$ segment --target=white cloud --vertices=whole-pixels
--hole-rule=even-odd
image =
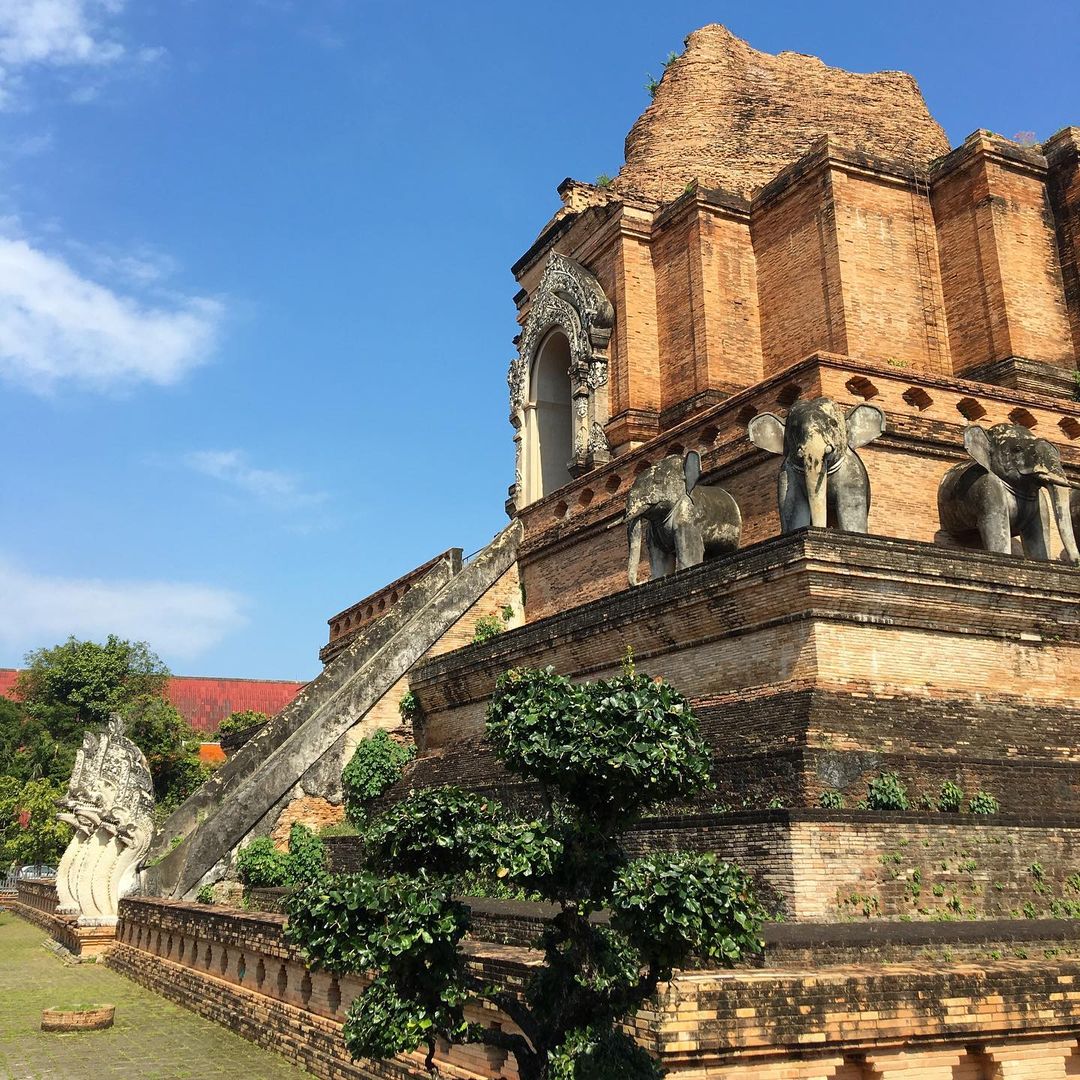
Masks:
[[[123,45],[106,37],[102,24],[104,17],[119,14],[123,6],[122,0],[0,0],[0,62],[11,65],[36,63],[67,64],[106,64],[118,60],[125,52]]]
[[[206,585],[163,581],[134,581],[69,578],[32,573],[0,555],[0,643],[11,656],[66,639],[70,635],[99,640],[111,632],[130,639],[147,641],[154,650],[169,658],[188,660],[201,654],[247,623],[244,599],[236,593]]]
[[[146,381],[161,386],[174,384],[193,368],[209,359],[225,309],[218,300],[183,295],[166,304],[151,304],[121,294],[78,273],[60,257],[40,251],[25,240],[0,236],[0,376],[40,393],[47,393],[63,382],[96,389],[115,389]]]
[[[0,107],[10,107],[21,82],[23,72],[38,67],[101,69],[126,61],[144,64],[157,60],[164,50],[145,46],[129,51],[109,21],[122,14],[126,0],[0,0]],[[72,96],[75,101],[92,99],[94,90],[91,86],[77,89]]]
[[[184,464],[195,471],[218,480],[232,488],[277,509],[289,509],[314,505],[326,500],[326,492],[306,491],[301,480],[295,474],[281,470],[258,468],[251,465],[242,450],[194,450],[183,457]]]

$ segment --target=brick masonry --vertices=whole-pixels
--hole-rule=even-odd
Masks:
[[[956,1076],[1064,1076],[1074,1068],[1080,1015],[1080,962],[1051,954],[1035,966],[1018,959],[908,961],[871,968],[846,966],[682,973],[663,988],[656,1005],[640,1012],[630,1026],[675,1076],[728,1078],[871,1080],[904,1068],[907,1080],[955,1080]],[[123,900],[118,943],[106,958],[109,966],[261,1044],[270,1046],[318,1076],[386,1080],[422,1074],[416,1057],[381,1063],[348,1061],[339,1035],[344,1011],[363,983],[307,970],[281,938],[281,916],[221,911],[178,902]],[[475,1047],[457,1048],[439,1059],[445,1075],[517,1078],[512,1059]],[[492,945],[470,950],[471,961],[490,976],[515,986],[527,971],[528,950]],[[1029,1071],[952,1073],[961,1063],[980,1069],[984,1062],[1022,1064]]]

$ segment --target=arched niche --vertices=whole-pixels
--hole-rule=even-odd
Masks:
[[[569,341],[565,333],[557,329],[550,332],[537,350],[530,377],[529,398],[526,408],[526,433],[530,463],[528,471],[533,486],[529,493],[531,502],[562,487],[573,478],[572,468],[574,452],[574,422],[570,375],[571,354]]]
[[[515,482],[506,508],[511,514],[611,458],[603,427],[609,419],[607,384],[608,348],[615,313],[596,279],[582,265],[554,251],[548,257],[537,288],[530,297],[519,343],[519,354],[511,363],[508,376],[511,404],[511,422],[515,429]]]

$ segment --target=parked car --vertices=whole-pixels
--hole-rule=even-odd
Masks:
[[[57,868],[44,864],[33,864],[20,867],[17,873],[17,879],[46,878],[55,878],[57,874]]]

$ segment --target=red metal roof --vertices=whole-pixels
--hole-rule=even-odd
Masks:
[[[197,731],[214,733],[224,718],[234,711],[253,710],[273,715],[292,702],[305,683],[293,681],[215,678],[206,677],[171,676],[165,693],[170,701]],[[14,669],[0,669],[0,694],[11,697],[18,671]]]

